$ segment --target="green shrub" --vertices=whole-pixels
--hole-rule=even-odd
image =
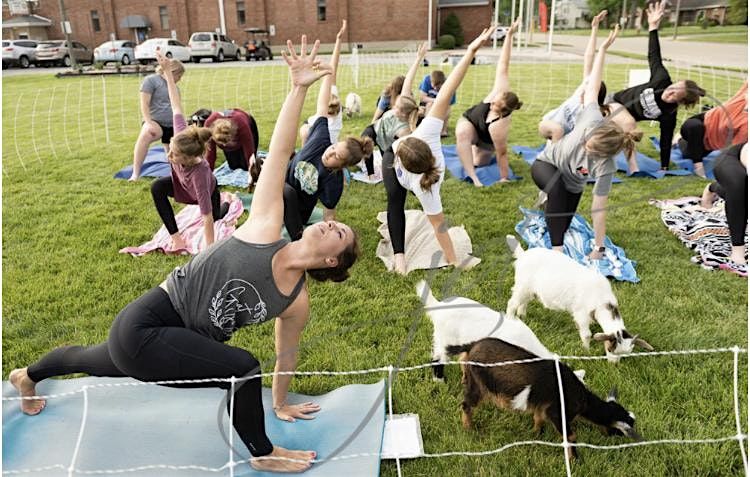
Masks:
[[[454,13],[450,13],[447,17],[443,25],[441,32],[447,35],[451,35],[455,38],[455,43],[458,47],[464,43],[464,38],[462,28],[459,19]]]
[[[441,35],[438,39],[438,46],[442,49],[451,49],[455,48],[456,44],[456,40],[454,36],[449,34],[444,34],[446,35]]]

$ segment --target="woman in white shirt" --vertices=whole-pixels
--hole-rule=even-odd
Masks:
[[[444,177],[445,163],[441,147],[440,136],[443,126],[443,120],[450,106],[450,100],[463,79],[473,58],[480,47],[491,36],[492,28],[487,28],[469,45],[464,56],[449,76],[439,92],[427,116],[412,134],[394,142],[392,149],[383,155],[383,180],[386,188],[388,200],[388,226],[394,253],[394,268],[397,273],[406,274],[406,261],[404,252],[405,232],[405,217],[404,208],[408,190],[415,194],[434,229],[437,240],[445,256],[447,262],[455,266],[459,265],[444,217],[440,194],[440,187]]]

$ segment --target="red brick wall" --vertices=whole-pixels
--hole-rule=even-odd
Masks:
[[[454,13],[459,19],[460,24],[462,28],[465,44],[469,43],[481,33],[484,28],[487,28],[492,20],[493,8],[493,3],[491,2],[484,6],[460,7],[444,8],[440,9],[440,21],[439,28],[441,31],[446,19],[450,13]]]

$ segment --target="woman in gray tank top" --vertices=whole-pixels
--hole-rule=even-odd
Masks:
[[[347,225],[335,222],[317,224],[305,230],[301,240],[289,243],[279,237],[284,215],[282,193],[287,166],[294,149],[296,129],[308,88],[320,78],[331,73],[331,68],[315,59],[319,44],[317,40],[308,56],[304,35],[299,56],[288,42],[289,54],[284,54],[294,84],[281,109],[271,141],[269,154],[257,185],[249,219],[228,239],[215,244],[172,273],[165,282],[149,291],[125,307],[113,322],[108,341],[95,346],[68,346],[55,349],[30,366],[12,371],[9,380],[22,396],[36,397],[35,383],[47,378],[75,373],[85,373],[93,376],[130,377],[143,381],[164,381],[214,379],[218,381],[173,385],[177,387],[219,387],[235,394],[225,402],[234,402],[233,426],[252,456],[249,464],[258,471],[301,472],[310,467],[317,454],[311,450],[289,450],[272,445],[265,432],[260,379],[241,379],[232,387],[229,377],[249,378],[260,373],[261,364],[246,350],[224,344],[234,331],[248,324],[258,324],[275,318],[275,373],[272,388],[273,410],[277,418],[291,422],[297,419],[310,419],[320,408],[315,403],[287,404],[287,395],[292,376],[279,373],[295,371],[300,337],[309,316],[309,300],[305,282],[306,273],[318,280],[343,281],[359,253],[356,235]],[[47,403],[41,397],[21,401],[23,413],[34,415],[42,411]],[[238,446],[235,461],[247,458]],[[276,459],[256,459],[265,455]]]

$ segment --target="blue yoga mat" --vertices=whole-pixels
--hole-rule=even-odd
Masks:
[[[527,164],[532,165],[536,158],[539,153],[544,149],[545,145],[543,144],[537,147],[521,146],[512,146],[511,149],[514,153],[520,155]],[[612,184],[618,184],[623,181],[617,177],[613,177]],[[591,178],[586,182],[590,184],[595,183],[595,179]]]
[[[694,169],[692,160],[684,157],[678,145],[674,144],[671,149],[670,158],[671,162],[680,168],[689,171],[688,174],[693,173]],[[713,151],[703,158],[704,167],[707,179],[714,180],[715,178],[713,172],[716,156],[717,158],[721,151]],[[660,149],[660,143],[659,138],[651,135],[650,139],[654,147],[658,150]]]
[[[141,177],[153,177],[158,178],[170,175],[170,166],[167,160],[165,149],[161,145],[153,147],[148,150],[147,155],[141,169]],[[113,176],[117,179],[129,179],[132,174],[132,164],[123,168]]]
[[[224,399],[227,393],[218,389],[178,389],[152,385],[146,386],[121,385],[137,382],[127,378],[82,378],[84,379],[46,380],[38,385],[37,392],[44,395],[76,391],[87,385],[122,384],[116,387],[94,387],[87,390],[88,405],[84,432],[74,467],[80,471],[126,469],[152,465],[221,467],[229,461],[229,447],[224,438],[228,423]],[[380,460],[377,455],[381,449],[385,415],[384,400],[384,381],[371,384],[358,384],[341,387],[321,396],[289,395],[289,403],[313,401],[322,406],[316,418],[289,423],[277,419],[271,410],[271,390],[263,389],[267,433],[273,443],[291,449],[316,450],[319,459],[363,453],[375,455],[316,463],[304,474],[311,476],[378,476]],[[21,413],[18,401],[3,401],[3,471],[10,471],[55,466],[59,468],[30,474],[36,476],[61,476],[71,464],[82,419],[84,400],[82,392],[47,400],[47,407],[37,416],[27,416]],[[211,475],[229,475],[229,469],[211,474],[204,469],[175,470],[164,468],[150,468],[122,475],[192,477]],[[234,468],[237,476],[276,476],[280,474],[255,472],[248,464],[240,464]],[[248,459],[250,455],[235,433],[233,447],[239,451],[233,461]],[[16,396],[15,391],[8,382],[3,382],[3,397]]]
[[[447,145],[442,146],[446,167],[453,176],[462,181],[466,181],[471,182],[471,179],[466,175],[460,160],[457,154],[455,145]],[[475,168],[477,176],[484,186],[492,185],[500,180],[500,175],[496,159],[493,155],[491,162],[484,166]],[[510,180],[520,180],[523,178],[516,175],[509,166],[509,176]]]
[[[586,267],[598,270],[602,275],[615,278],[617,280],[638,283],[639,279],[635,270],[636,262],[627,258],[623,249],[617,246],[607,236],[604,243],[606,248],[605,257],[600,260],[590,260],[587,255],[592,251],[594,242],[594,231],[585,219],[576,213],[569,228],[564,237],[564,253]],[[523,220],[516,225],[515,230],[527,244],[529,248],[542,247],[551,249],[551,243],[543,212],[519,207],[524,216]]]
[[[230,169],[229,164],[225,162],[214,170],[214,176],[216,177],[218,185],[227,185],[236,187],[247,188],[249,184],[249,175],[247,170],[239,169]]]

